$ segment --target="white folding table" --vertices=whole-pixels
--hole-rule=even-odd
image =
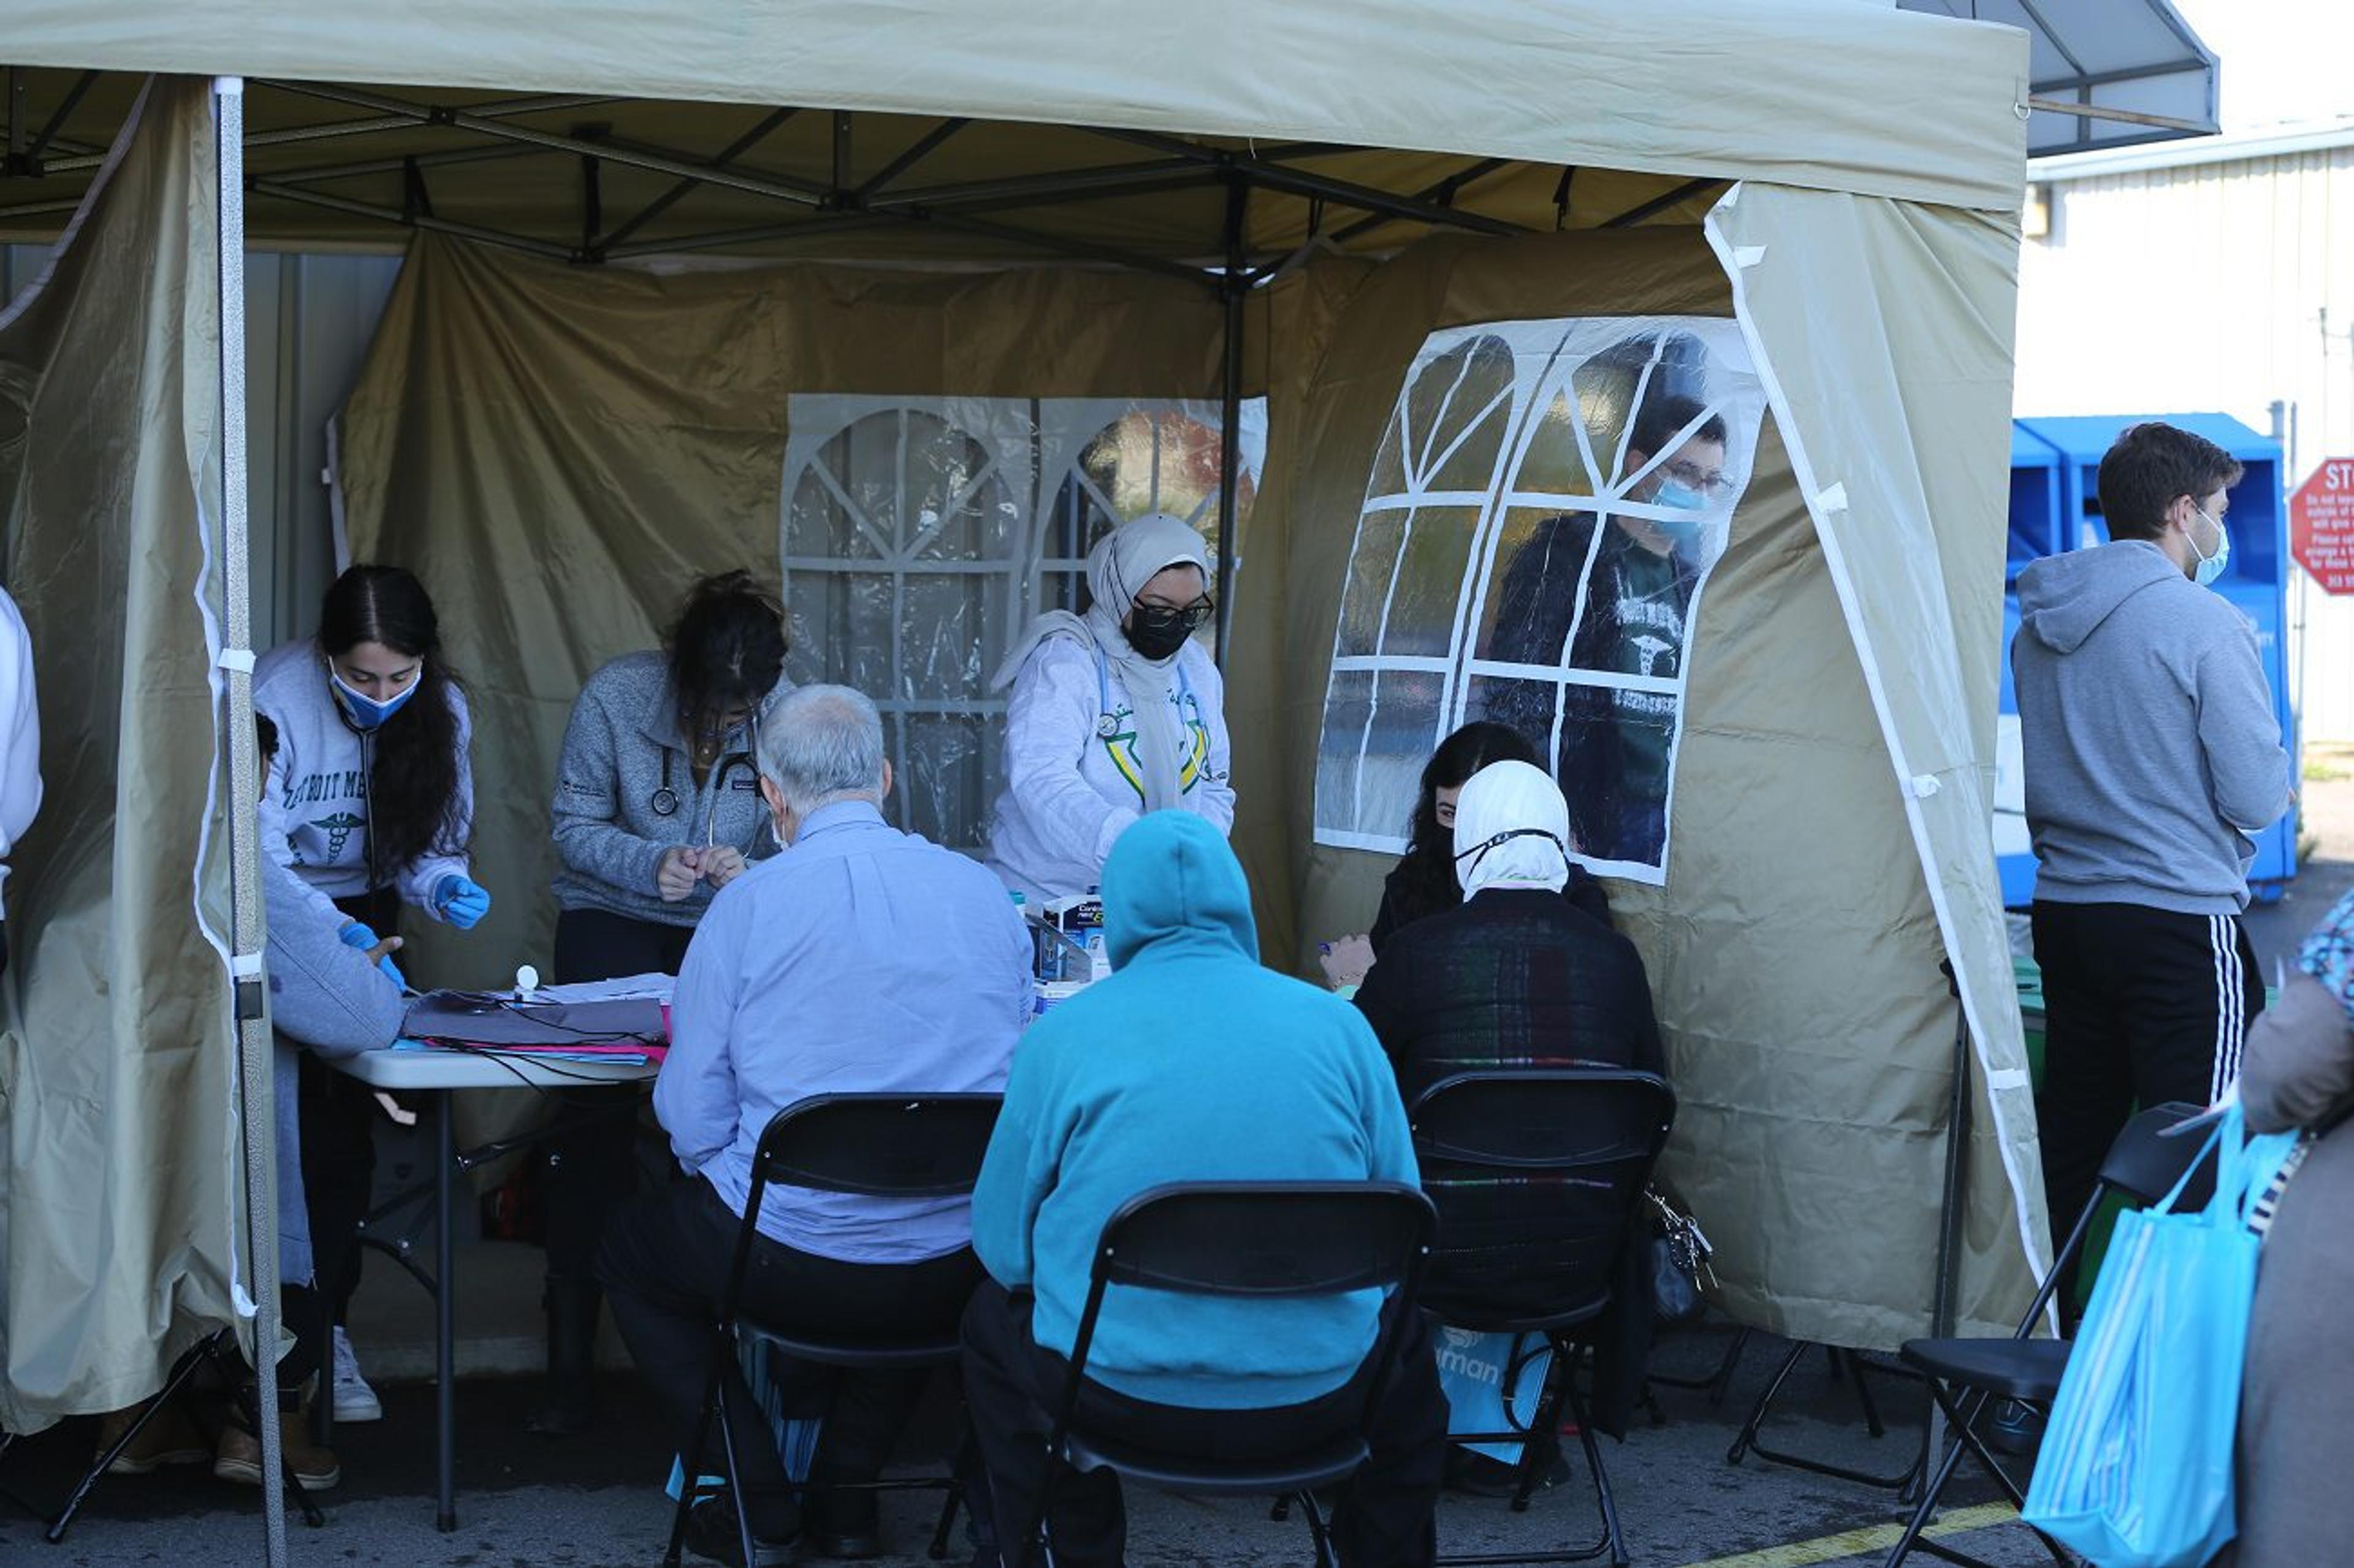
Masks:
[[[436,1147],[434,1182],[436,1262],[432,1287],[436,1313],[438,1530],[454,1531],[454,1363],[453,1187],[458,1160],[451,1104],[452,1095],[468,1090],[525,1086],[562,1088],[588,1084],[650,1082],[659,1070],[652,1063],[625,1060],[552,1059],[506,1049],[386,1048],[332,1062],[332,1066],[377,1089],[433,1096]]]

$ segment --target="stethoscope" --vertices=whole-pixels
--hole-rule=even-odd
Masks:
[[[1119,720],[1112,708],[1108,660],[1100,647],[1092,647],[1098,681],[1100,715],[1097,729],[1097,736],[1106,741],[1113,740],[1120,732]],[[1186,703],[1193,701],[1193,694],[1181,659],[1176,667],[1178,704],[1182,724]]]
[[[676,814],[682,804],[681,799],[672,785],[672,754],[665,745],[661,749],[661,783],[649,798],[649,807],[655,815],[666,819]],[[716,829],[716,808],[726,789],[730,768],[754,767],[753,758],[747,753],[735,753],[722,757],[716,765],[709,787],[712,792],[711,809],[706,824],[706,840]]]

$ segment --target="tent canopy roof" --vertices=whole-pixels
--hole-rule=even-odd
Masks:
[[[254,79],[248,83],[249,236],[259,242],[305,246],[396,243],[403,228],[422,226],[576,261],[706,252],[814,258],[1028,260],[1058,253],[1187,270],[1225,264],[1229,188],[1237,176],[1250,185],[1242,238],[1245,264],[1270,267],[1314,237],[1346,249],[1389,250],[1436,227],[1493,234],[1670,219],[1694,222],[1724,181],[1349,146],[899,115],[549,94],[374,88]],[[27,168],[0,183],[0,233],[54,233],[76,207],[142,79],[122,74],[25,69]]]
[[[971,121],[905,175],[906,186],[1079,170],[1111,185],[1151,175],[1169,188],[1093,199],[1063,230],[1165,258],[1197,257],[1224,232],[1224,174],[1188,185],[1181,171],[1101,169],[1225,153],[1551,228],[1563,169],[1619,176],[1614,189],[1572,191],[1573,221],[1599,221],[1691,184],[1752,179],[1991,210],[2015,210],[2023,182],[2026,40],[2012,29],[1827,0],[1667,0],[1638,6],[1613,0],[1210,0],[1185,5],[1105,0],[1085,16],[1023,0],[907,0],[885,8],[814,0],[446,0],[409,6],[329,0],[291,8],[272,0],[26,0],[12,7],[6,58],[40,70],[16,142],[21,150],[90,72],[237,74],[260,81],[249,124],[266,136],[340,120],[391,120],[381,149],[353,141],[331,151],[294,140],[257,149],[254,173],[266,180],[365,146],[369,159],[428,154],[422,195],[438,219],[479,210],[571,250],[584,235],[582,168],[551,182],[548,154],[578,154],[571,145],[489,149],[470,122],[426,122],[353,100],[379,94],[437,110],[491,101],[504,128],[564,135],[605,124],[613,146],[594,200],[608,226],[676,184],[677,172],[620,162],[623,140],[706,163],[785,106],[801,111],[728,161],[750,179],[804,182],[802,209],[843,230],[875,220],[829,194],[855,190],[949,120]],[[707,183],[631,238],[716,232],[742,215]],[[372,223],[420,199],[397,164],[370,187],[333,182],[343,218]],[[1306,238],[1310,182],[1251,181],[1285,199],[1251,219],[1256,246]],[[1003,252],[978,230],[1004,203],[981,203],[899,253]],[[258,234],[331,238],[335,226],[285,214],[293,203],[266,185],[256,187]],[[0,181],[0,227],[36,227],[26,207],[69,199],[69,184]],[[102,110],[101,74],[42,151],[105,142],[78,119]],[[762,205],[751,225],[779,226],[776,196],[737,180],[731,193]],[[339,103],[302,101],[293,85],[362,84]],[[836,164],[836,114],[851,112],[848,154]],[[1480,164],[1485,187],[1436,188]],[[876,253],[814,234],[833,253]]]
[[[2175,10],[2168,0],[1897,0],[1905,10],[2005,24],[2027,30],[2031,42],[2031,90],[2037,106],[2027,127],[2031,156],[2123,146],[2218,131],[2218,61]],[[2041,105],[2075,105],[2077,113]]]

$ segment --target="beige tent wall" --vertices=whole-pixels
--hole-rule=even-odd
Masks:
[[[1890,761],[1943,939],[1957,970],[1976,1057],[1967,1256],[1960,1305],[1965,1317],[2012,1317],[2049,1254],[2032,1101],[1990,837],[2019,228],[2015,217],[1769,187],[1739,187],[1709,217],[1710,240],[1735,281],[1737,305],[1779,418],[1804,437],[1799,475],[1892,756]]]
[[[562,732],[584,678],[609,657],[652,645],[691,579],[741,565],[774,580],[778,573],[788,396],[805,393],[1031,397],[1216,397],[1222,311],[1208,289],[1104,270],[1057,268],[947,273],[801,265],[678,275],[574,270],[427,237],[414,248],[339,429],[339,460],[351,556],[414,568],[435,598],[448,652],[468,681],[475,717],[476,874],[495,898],[490,916],[472,933],[453,933],[412,917],[413,976],[429,984],[504,984],[525,959],[546,969],[553,929],[548,805]]]
[[[115,1409],[155,1390],[174,1358],[204,1331],[232,1320],[233,1233],[242,1187],[234,1117],[236,1074],[226,970],[198,921],[226,928],[226,839],[207,832],[215,711],[200,596],[210,588],[199,493],[218,493],[218,377],[214,143],[207,83],[182,79],[153,84],[105,182],[41,286],[0,329],[0,492],[7,509],[10,587],[30,624],[43,709],[45,803],[9,877],[11,981],[20,1002],[0,1044],[0,1094],[5,1094],[5,1379],[0,1379],[0,1426],[33,1432],[64,1414]]]
[[[1946,948],[1920,860],[1895,848],[1910,842],[1906,809],[1836,585],[1777,432],[1769,428],[1725,557],[1712,577],[1694,636],[1667,887],[1611,886],[1622,923],[1646,952],[1682,1107],[1665,1171],[1717,1241],[1721,1299],[1741,1320],[1808,1339],[1884,1349],[1925,1330],[1933,1292],[1955,1010],[1937,966]],[[1569,235],[1498,243],[1432,240],[1369,272],[1356,263],[1316,267],[1283,286],[1268,357],[1278,370],[1271,474],[1254,521],[1256,555],[1240,588],[1239,635],[1230,687],[1266,694],[1236,735],[1239,779],[1279,778],[1285,821],[1250,814],[1239,841],[1269,907],[1269,953],[1305,964],[1310,944],[1369,924],[1386,859],[1309,843],[1319,727],[1342,577],[1370,460],[1405,370],[1428,331],[1482,321],[1548,316],[1732,313],[1727,276],[1697,228],[1619,235]],[[1963,1331],[2004,1332],[2031,1287],[2017,1228],[2019,1206],[1990,1143],[1972,1198]],[[1950,524],[1960,539],[2000,539],[2000,512],[1976,507],[1973,478]],[[1999,599],[1999,567],[1966,583],[1975,551],[1963,547],[1955,599],[1975,611]],[[1896,447],[1888,470],[1908,474],[1913,453]],[[1810,296],[1827,313],[1854,299]]]

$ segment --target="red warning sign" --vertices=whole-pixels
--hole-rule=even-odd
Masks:
[[[2293,555],[2326,592],[2335,595],[2354,593],[2354,458],[2327,459],[2291,497],[2290,509]]]

